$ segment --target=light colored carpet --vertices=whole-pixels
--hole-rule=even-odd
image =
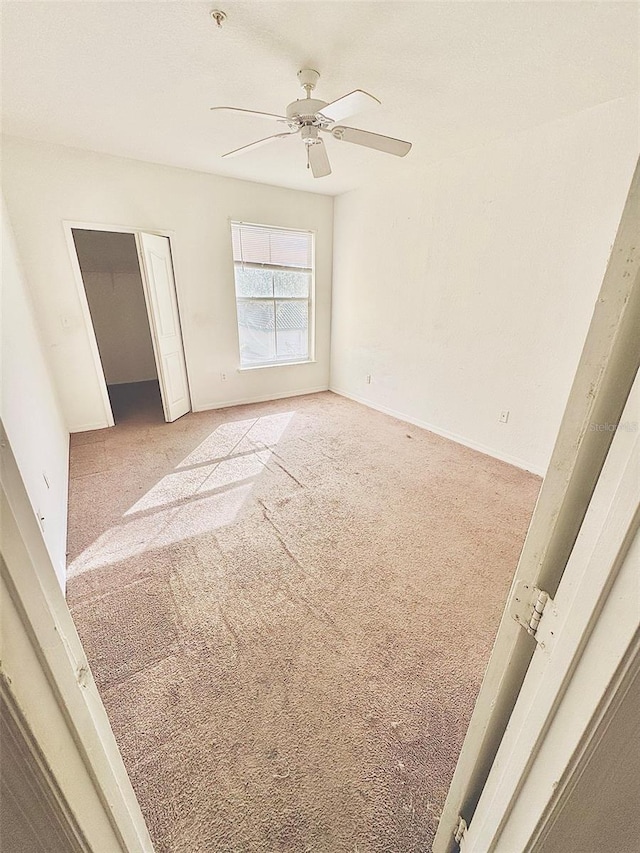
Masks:
[[[138,413],[123,388],[115,428],[77,435],[72,438],[68,592],[71,609],[158,853],[355,853],[424,853],[430,846],[540,484],[539,478],[330,393],[191,415],[167,426],[148,386],[141,386]]]

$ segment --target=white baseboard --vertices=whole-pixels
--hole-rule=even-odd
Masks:
[[[249,404],[272,401],[322,392],[330,390],[327,384],[325,385],[283,393],[248,397],[213,403],[194,405],[193,412],[200,412]]]
[[[325,385],[278,394],[274,394],[242,398],[212,403],[193,405],[192,412],[201,412],[223,408],[282,399],[327,391],[330,389],[326,383]],[[86,424],[70,428],[70,433],[77,433],[106,428],[110,426],[105,422],[100,423]]]
[[[385,406],[379,405],[359,396],[331,386],[329,390],[339,395],[362,404],[368,407],[441,436],[462,445],[541,477],[545,475],[544,471],[520,458],[498,452],[492,448],[431,424]]]

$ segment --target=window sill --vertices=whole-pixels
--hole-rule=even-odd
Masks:
[[[271,368],[279,368],[316,363],[316,359],[306,359],[306,360],[291,362],[286,362],[263,364],[241,367],[237,368],[238,373]]]

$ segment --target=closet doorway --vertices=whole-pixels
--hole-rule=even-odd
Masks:
[[[172,421],[191,410],[191,406],[169,237],[135,230],[110,230],[96,226],[65,223],[75,272],[95,361],[98,381],[103,395],[107,426],[142,415]]]

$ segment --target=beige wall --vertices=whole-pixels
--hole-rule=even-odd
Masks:
[[[41,346],[40,335],[35,320],[29,289],[17,251],[10,221],[3,201],[2,218],[2,377],[0,396],[0,411],[3,423],[22,473],[33,511],[37,517],[60,585],[64,588],[66,574],[66,540],[69,436],[49,368],[52,358],[51,348]]]
[[[88,272],[82,274],[107,385],[144,381],[158,378],[140,273],[112,273]]]
[[[335,199],[332,342],[332,388],[538,473],[545,472],[631,180],[638,150],[638,112],[635,100],[621,99],[427,166],[408,156],[394,181],[376,182]],[[510,411],[508,424],[498,422],[503,410]]]
[[[66,418],[72,431],[96,428],[107,424],[63,227],[63,221],[120,225],[144,230],[172,232],[172,246],[178,296],[193,407],[200,409],[327,388],[329,379],[333,198],[35,142],[4,137],[3,144],[3,179],[9,212],[15,225],[18,241]],[[239,362],[230,229],[231,219],[316,231],[316,362],[239,372]]]

